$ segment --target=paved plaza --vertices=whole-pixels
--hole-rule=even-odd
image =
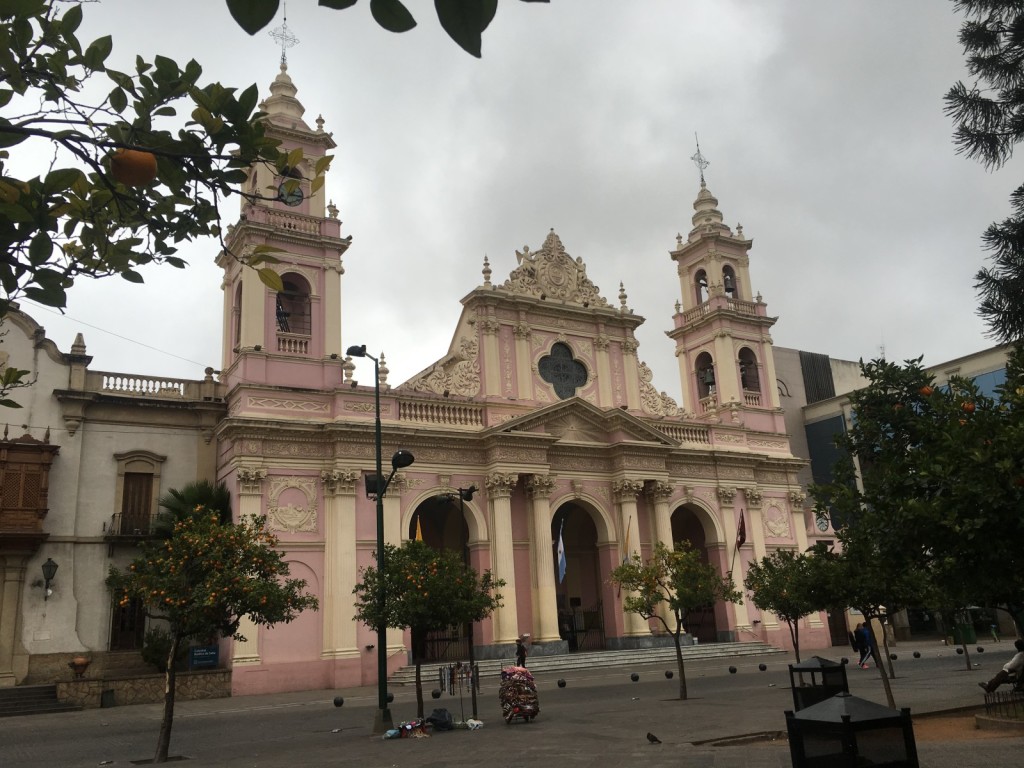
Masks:
[[[537,681],[542,712],[534,722],[505,724],[499,715],[496,680],[485,680],[477,703],[483,729],[437,733],[430,738],[386,740],[371,735],[377,688],[305,692],[178,703],[170,753],[188,758],[180,765],[258,768],[358,765],[362,768],[416,768],[475,766],[494,768],[589,766],[692,766],[696,768],[780,768],[791,765],[787,743],[763,738],[736,745],[718,745],[714,742],[746,735],[785,732],[784,710],[793,708],[787,665],[793,657],[778,656],[693,661],[687,664],[688,701],[677,701],[678,678],[666,679],[666,665],[567,671],[558,675],[567,681],[564,689],[546,675]],[[0,767],[5,768],[53,768],[108,765],[124,767],[153,756],[161,712],[159,704],[0,719]],[[938,643],[912,643],[893,649],[898,655],[893,689],[897,704],[919,715],[981,705],[983,696],[976,683],[989,677],[1010,656],[1010,643],[991,644],[971,661],[980,665],[967,672],[963,657]],[[924,768],[1019,766],[1024,736],[999,736],[955,741],[917,740],[921,764]],[[848,667],[851,694],[884,704],[885,697],[877,671]],[[427,695],[426,710],[443,705],[458,720],[471,715],[471,698],[445,695],[436,703]],[[396,722],[416,715],[413,688],[395,689],[393,712]],[[849,649],[817,653],[837,661]],[[646,733],[655,733],[663,743],[648,744]],[[339,694],[346,700],[341,708],[331,702]]]

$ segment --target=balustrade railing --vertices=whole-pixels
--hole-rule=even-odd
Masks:
[[[761,396],[759,392],[744,391],[743,395],[744,397],[744,403],[748,406],[755,406],[759,407],[761,404]]]
[[[705,427],[693,426],[679,424],[657,423],[653,425],[667,436],[681,443],[706,445],[710,445],[710,433],[709,429]]]
[[[478,404],[430,401],[422,400],[400,400],[399,405],[399,420],[432,424],[440,424],[452,426],[483,427],[483,407]]]
[[[309,354],[310,337],[306,335],[295,334],[291,334],[279,332],[277,335],[277,351],[281,353],[301,355],[305,356]]]
[[[139,375],[102,373],[102,391],[125,395],[172,397],[184,397],[187,382],[183,380],[166,379]]]

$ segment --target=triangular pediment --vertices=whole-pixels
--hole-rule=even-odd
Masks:
[[[601,409],[580,398],[572,398],[540,409],[532,413],[515,418],[489,430],[493,434],[514,432],[523,433],[548,434],[557,437],[559,442],[571,443],[612,444],[624,442],[651,443],[673,447],[677,444],[660,432],[622,409]]]

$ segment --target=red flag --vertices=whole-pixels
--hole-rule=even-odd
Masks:
[[[736,541],[736,549],[740,548],[745,543],[746,539],[745,521],[744,519],[743,510],[741,510],[737,532]]]

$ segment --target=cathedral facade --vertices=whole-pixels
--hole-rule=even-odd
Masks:
[[[389,630],[386,649],[376,649],[376,631],[354,621],[353,592],[362,568],[373,564],[377,538],[376,500],[366,493],[375,478],[377,417],[385,465],[398,449],[416,458],[396,473],[383,499],[385,542],[399,544],[420,534],[429,545],[462,551],[472,566],[505,581],[502,606],[473,629],[478,657],[512,657],[515,638],[530,634],[534,654],[623,648],[664,642],[657,625],[623,611],[623,596],[609,581],[610,572],[628,556],[648,557],[657,542],[688,541],[741,587],[748,563],[781,548],[803,550],[832,531],[818,528],[799,477],[807,463],[793,454],[779,393],[767,305],[751,288],[749,238],[725,224],[717,200],[701,179],[690,228],[664,261],[679,277],[679,299],[668,336],[675,342],[683,403],[656,391],[633,332],[645,321],[626,306],[626,295],[605,296],[554,231],[505,259],[483,260],[481,279],[462,299],[463,308],[446,354],[407,382],[392,384],[383,355],[374,362],[345,350],[387,345],[360,329],[342,329],[343,257],[353,240],[342,234],[338,211],[310,181],[317,161],[335,145],[320,119],[310,126],[284,67],[263,104],[270,135],[304,151],[302,164],[280,179],[263,167],[251,171],[248,190],[280,189],[277,198],[244,203],[218,262],[223,269],[223,357],[219,376],[200,382],[157,382],[143,375],[90,374],[84,343],[67,355],[45,346],[38,328],[23,317],[9,349],[19,367],[51,368],[34,423],[53,423],[54,431],[23,438],[54,449],[47,462],[48,487],[28,545],[5,561],[0,636],[0,684],[40,679],[68,651],[112,652],[137,625],[110,605],[103,584],[107,566],[128,561],[131,541],[146,529],[123,523],[155,514],[155,498],[193,479],[212,478],[230,488],[235,515],[263,514],[285,549],[292,576],[305,579],[321,608],[274,630],[243,625],[244,642],[225,642],[222,649],[236,694],[363,685],[376,681],[378,651],[386,652],[390,671],[408,663],[408,636]],[[789,632],[773,615],[760,613],[746,598],[742,604],[710,605],[685,627],[699,642],[763,641],[786,648]],[[283,291],[270,290],[243,261],[258,245],[274,246]],[[48,601],[30,584],[48,556],[60,562],[68,599]],[[829,645],[827,616],[805,618],[800,638],[807,649]],[[174,439],[152,439],[145,425],[158,425]],[[0,525],[0,555],[14,541]],[[563,575],[555,555],[559,538],[566,554]],[[73,611],[71,593],[94,610]],[[96,482],[115,474],[121,483]]]

